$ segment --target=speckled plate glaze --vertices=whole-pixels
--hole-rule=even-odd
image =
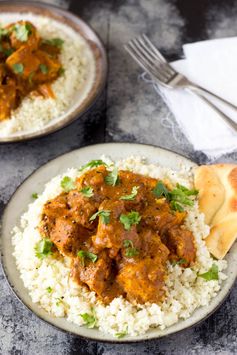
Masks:
[[[52,122],[39,130],[26,132],[22,131],[5,137],[0,137],[0,143],[23,141],[47,135],[56,131],[68,125],[78,118],[89,109],[101,93],[105,85],[107,76],[107,59],[106,52],[101,40],[91,27],[79,17],[67,11],[55,6],[41,3],[8,1],[0,1],[0,13],[30,13],[50,18],[70,27],[84,38],[92,51],[95,63],[95,77],[91,88],[86,97],[83,101],[78,103],[78,100],[80,93],[76,93],[72,105],[57,119],[53,119]]]
[[[41,319],[62,330],[92,340],[108,342],[137,342],[162,337],[183,330],[196,324],[210,315],[219,307],[228,294],[234,283],[237,275],[237,244],[234,245],[226,258],[228,261],[227,280],[223,282],[222,288],[218,294],[207,307],[203,307],[196,310],[190,318],[179,322],[172,326],[164,330],[152,329],[144,335],[133,337],[127,337],[120,339],[115,339],[110,335],[102,333],[95,329],[88,329],[85,327],[81,327],[69,322],[65,319],[52,317],[36,304],[32,302],[16,268],[15,260],[12,254],[13,248],[11,241],[11,231],[15,225],[19,225],[20,216],[26,211],[28,203],[32,202],[31,195],[33,191],[42,192],[44,188],[45,183],[55,176],[62,173],[67,169],[73,167],[78,167],[93,159],[97,159],[102,155],[109,155],[112,159],[116,160],[130,156],[141,156],[147,158],[149,163],[156,163],[179,171],[180,164],[184,164],[189,167],[197,166],[196,164],[184,157],[169,151],[156,147],[147,145],[126,143],[110,143],[94,145],[78,149],[63,155],[47,163],[37,170],[29,177],[25,181],[16,191],[10,200],[5,210],[2,221],[1,243],[2,259],[2,263],[6,278],[15,294],[23,303],[29,309]]]

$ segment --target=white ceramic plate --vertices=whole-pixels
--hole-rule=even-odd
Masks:
[[[126,337],[121,339],[116,339],[95,329],[88,329],[85,327],[80,327],[67,321],[63,318],[54,318],[47,313],[36,304],[32,302],[16,268],[15,260],[12,254],[13,248],[11,241],[11,231],[15,225],[19,225],[20,216],[26,211],[28,203],[32,202],[31,195],[36,190],[39,194],[43,191],[45,183],[55,176],[64,172],[69,168],[74,167],[78,167],[93,159],[98,159],[102,155],[109,155],[112,159],[116,160],[133,155],[146,157],[149,163],[156,163],[178,171],[180,164],[186,164],[188,167],[197,165],[184,157],[169,151],[160,148],[147,145],[124,143],[110,143],[89,146],[71,152],[63,155],[51,161],[40,168],[31,175],[16,191],[9,202],[5,210],[2,221],[2,236],[1,240],[2,260],[3,268],[7,279],[16,296],[33,312],[43,320],[65,331],[87,338],[99,341],[116,342],[135,342],[162,337],[195,325],[215,311],[225,298],[234,284],[237,274],[237,244],[235,244],[227,255],[228,265],[226,272],[228,276],[227,280],[223,282],[221,290],[208,306],[200,308],[194,312],[192,316],[184,321],[180,321],[174,325],[164,330],[153,329],[144,335],[133,337]]]

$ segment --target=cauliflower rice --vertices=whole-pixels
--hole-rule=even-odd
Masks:
[[[114,336],[124,332],[129,335],[134,336],[143,334],[151,328],[163,329],[172,325],[180,320],[188,318],[198,307],[208,305],[210,301],[220,290],[222,281],[227,278],[223,271],[227,266],[226,260],[214,260],[210,255],[205,245],[205,238],[209,232],[209,228],[204,221],[204,215],[199,212],[197,201],[193,208],[187,208],[186,227],[193,232],[197,249],[196,260],[192,267],[183,268],[178,265],[171,265],[168,261],[168,277],[166,281],[167,298],[160,304],[154,304],[134,305],[121,297],[116,298],[107,306],[97,301],[95,293],[89,291],[73,282],[70,276],[70,267],[68,258],[55,259],[52,255],[40,261],[35,255],[34,245],[42,238],[37,229],[40,220],[41,210],[46,201],[55,197],[63,191],[59,183],[65,175],[75,178],[81,174],[77,169],[71,168],[62,175],[57,176],[47,183],[43,192],[34,202],[30,204],[27,212],[21,217],[20,228],[14,227],[12,242],[14,246],[14,256],[24,284],[28,290],[33,302],[37,304],[55,317],[65,317],[69,321],[81,326],[84,322],[80,314],[87,313],[91,314],[92,310],[97,321],[96,325],[101,332],[109,333]],[[193,178],[192,171],[184,167],[178,172],[159,166],[147,163],[141,158],[133,157],[113,163],[110,159],[102,157],[104,161],[110,164],[114,164],[121,169],[126,169],[155,178],[168,179],[172,185],[179,183],[189,188],[193,188]],[[207,281],[197,275],[208,271],[214,262],[218,266],[219,274],[219,280]]]
[[[95,64],[93,54],[89,46],[81,35],[68,26],[46,17],[34,15],[30,13],[18,14],[2,13],[0,16],[0,24],[4,26],[10,23],[22,20],[27,20],[33,23],[36,27],[41,37],[45,39],[60,38],[64,41],[59,58],[65,71],[63,75],[54,82],[51,85],[56,98],[54,99],[50,98],[46,99],[42,97],[34,97],[29,95],[25,98],[17,109],[12,111],[11,118],[0,122],[0,137],[5,137],[24,132],[32,132],[41,129],[54,121],[59,120],[61,115],[76,101],[78,105],[86,98],[92,86],[95,75]],[[75,97],[76,93],[78,97]]]

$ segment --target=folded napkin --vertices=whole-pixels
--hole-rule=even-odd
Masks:
[[[220,118],[218,114],[199,98],[188,92],[183,90],[173,90],[161,88],[157,84],[153,82],[155,88],[162,96],[170,109],[173,113],[181,129],[192,144],[195,150],[204,152],[210,160],[214,160],[227,153],[237,150],[237,133],[232,129]],[[195,83],[224,98],[237,106],[237,37],[230,38],[211,40],[184,45],[183,48],[185,56],[185,60],[180,60],[172,63],[173,67]],[[237,122],[237,111],[227,109],[225,105],[218,105]],[[215,102],[219,103],[215,100],[211,100]]]

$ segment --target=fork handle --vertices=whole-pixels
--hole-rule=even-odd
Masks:
[[[210,107],[215,111],[217,112],[219,116],[223,119],[228,126],[234,130],[237,131],[237,123],[233,120],[217,107],[214,103],[207,99],[207,97],[203,95],[203,94],[200,90],[196,90],[196,86],[195,89],[191,85],[186,87],[186,90],[192,94],[196,95]],[[229,105],[233,106],[231,107],[236,109],[236,107],[231,104]],[[206,93],[206,90],[203,91]],[[223,101],[226,101],[224,100],[220,99]],[[216,95],[211,94],[214,96]],[[218,95],[217,98],[219,98]]]
[[[233,110],[235,110],[237,114],[237,106],[233,104],[221,97],[209,91],[198,85],[194,84],[190,82],[191,83],[187,85],[188,88],[193,91],[198,93],[203,96],[204,95],[208,95],[214,98],[214,99],[218,99],[221,102],[225,104],[225,105]]]

